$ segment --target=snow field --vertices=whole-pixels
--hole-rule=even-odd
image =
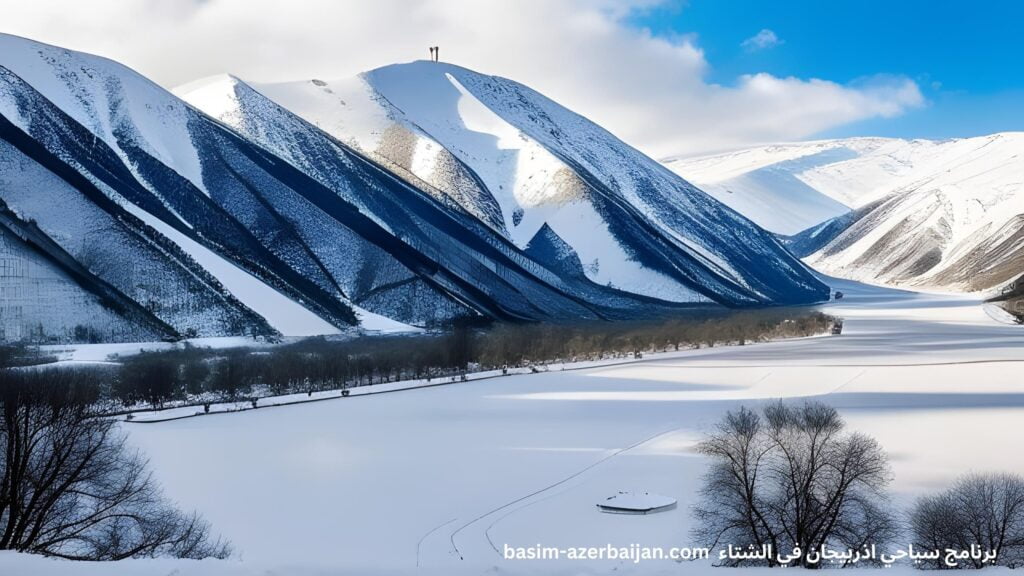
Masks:
[[[147,453],[169,494],[187,507],[201,510],[219,531],[234,540],[246,569],[338,572],[371,565],[376,573],[414,571],[455,574],[495,568],[503,573],[649,573],[679,569],[673,563],[629,565],[608,561],[572,564],[503,560],[494,548],[513,546],[689,545],[689,513],[705,463],[691,450],[697,440],[728,409],[781,397],[814,397],[839,407],[851,427],[876,436],[889,453],[893,465],[895,505],[910,503],[915,494],[941,486],[970,468],[1024,472],[1024,462],[1014,458],[1013,431],[1024,411],[1024,395],[1014,375],[1024,358],[1019,329],[990,320],[975,300],[959,296],[914,294],[839,282],[848,297],[828,310],[847,317],[843,336],[694,351],[672,358],[649,359],[626,365],[516,376],[332,402],[324,402],[127,428],[134,443]],[[679,499],[678,509],[648,516],[601,515],[593,504],[618,490],[650,491]]]

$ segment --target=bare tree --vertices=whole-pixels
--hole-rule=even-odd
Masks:
[[[910,515],[910,523],[916,546],[931,550],[970,550],[972,546],[996,553],[995,564],[1014,568],[1024,566],[1024,477],[1002,473],[998,474],[971,474],[961,477],[946,491],[918,499]],[[969,557],[964,567],[981,568],[985,566],[981,558]],[[923,567],[930,568],[947,568],[942,557]]]
[[[897,535],[896,523],[886,511],[885,489],[890,479],[887,457],[874,439],[860,433],[844,431],[844,423],[834,408],[814,401],[796,405],[779,402],[766,406],[759,414],[745,407],[728,414],[699,446],[699,451],[713,460],[703,482],[701,504],[695,508],[696,526],[694,534],[699,541],[713,548],[721,546],[768,548],[783,555],[798,547],[805,554],[797,561],[806,567],[818,567],[818,563],[807,563],[807,552],[824,546],[858,549],[868,545],[883,545]],[[763,560],[731,560],[728,565],[758,564],[772,566],[781,564],[775,554]]]
[[[125,439],[112,420],[98,417],[93,413],[99,387],[80,371],[53,369],[38,371],[0,370],[0,548],[79,560],[114,560],[132,557],[170,556],[187,558],[226,557],[230,551],[227,544],[210,536],[208,525],[195,514],[183,514],[164,499],[141,455],[125,446]]]

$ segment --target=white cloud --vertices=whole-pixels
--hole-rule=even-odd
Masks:
[[[708,63],[693,34],[665,39],[626,24],[631,13],[658,5],[665,0],[449,0],[346,2],[331,0],[201,0],[166,2],[158,0],[33,0],[0,0],[0,30],[117,59],[168,87],[222,71],[256,81],[344,77],[385,64],[428,58],[427,46],[440,45],[442,60],[521,81],[601,124],[619,136],[655,156],[702,152],[771,141],[802,139],[836,126],[868,118],[893,116],[923,103],[916,84],[906,78],[879,78],[864,85],[846,86],[823,80],[772,77],[764,73],[738,79],[728,87],[707,82]]]
[[[746,39],[741,43],[741,47],[749,51],[758,51],[774,47],[783,43],[778,37],[775,32],[769,29],[762,29],[755,35]]]

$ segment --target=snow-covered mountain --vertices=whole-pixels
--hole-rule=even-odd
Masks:
[[[178,245],[146,224],[114,191],[111,184],[130,194],[138,187],[110,149],[70,119],[6,68],[0,68],[0,193],[7,237],[18,237],[47,256],[50,261],[76,279],[81,289],[108,287],[113,298],[130,301],[147,311],[141,319],[161,336],[206,335],[247,332],[272,333],[264,321],[225,290],[219,281]],[[28,325],[42,338],[65,338],[66,332],[62,316],[49,323],[24,311],[59,306],[60,302],[50,302],[44,291],[31,292],[51,274],[40,266],[23,267],[14,250],[4,254],[4,282],[17,297],[7,301],[22,314],[5,313],[6,332],[23,332]],[[121,326],[92,326],[97,333],[122,333]],[[37,132],[38,140],[22,129],[23,125]],[[79,310],[61,310],[63,316],[75,316]]]
[[[161,321],[151,312],[90,272],[32,224],[22,221],[0,202],[0,270],[3,276],[2,300],[0,304],[0,341],[40,340],[51,334],[60,339],[74,339],[84,341],[127,340],[149,341],[172,336],[175,330]]]
[[[863,138],[770,146],[701,158],[667,160],[672,169],[701,183],[715,195],[767,227],[785,235],[804,225],[808,228],[786,240],[792,250],[812,266],[835,276],[910,287],[924,287],[974,291],[997,287],[1019,276],[1024,266],[1024,133],[1003,133],[982,137],[940,141]],[[817,209],[830,202],[835,214]]]
[[[597,284],[669,302],[716,302],[734,305],[811,301],[826,297],[827,289],[785,252],[769,234],[591,122],[518,83],[446,64],[423,61],[381,68],[346,81],[255,85],[255,89],[338,139],[348,143],[411,182],[422,183],[437,199],[458,205],[524,251],[553,244],[572,261],[574,272]]]
[[[863,182],[853,189],[843,188],[844,181],[840,180],[828,186],[815,177],[818,172],[838,163],[856,158],[885,156],[885,146],[899,146],[903,141],[874,138],[852,139],[778,144],[707,156],[663,159],[665,165],[713,196],[772,232],[787,235],[795,234],[829,219],[848,212],[857,205],[857,199],[877,185],[886,185],[888,178],[875,182]]]
[[[108,60],[0,34],[0,200],[8,221],[4,258],[17,263],[32,255],[46,271],[85,292],[73,295],[83,309],[98,301],[115,312],[103,339],[134,330],[161,337],[252,333],[321,334],[353,326],[426,325],[469,313],[510,320],[629,318],[699,304],[737,306],[813,302],[827,297],[827,288],[768,234],[592,124],[520,85],[448,66],[422,63],[380,69],[348,82],[251,87],[229,75],[195,83],[178,91],[191,105],[124,66]],[[46,338],[69,338],[67,321],[43,329]],[[416,94],[434,104],[416,108]]]
[[[162,318],[183,333],[214,335],[238,333],[259,326],[244,318],[265,318],[275,329],[291,334],[316,333],[355,323],[357,319],[325,268],[276,205],[295,200],[289,179],[302,180],[304,176],[186,105],[166,91],[127,68],[111,61],[8,36],[0,36],[0,109],[7,122],[9,147],[23,141],[40,149],[32,158],[79,194],[72,200],[55,198],[54,187],[40,185],[23,166],[12,166],[1,194],[13,212],[33,221],[79,259],[87,241],[108,252],[116,243],[110,227],[130,223],[136,233],[153,239],[163,253],[138,263],[134,249],[111,257],[110,274],[129,276],[114,284],[134,299],[162,309],[179,300],[183,304],[180,314],[164,311]],[[172,260],[187,262],[187,277],[201,279],[218,298],[228,298],[243,316],[229,320],[206,318],[217,310],[207,305],[190,284],[176,286],[160,278],[153,269]],[[5,161],[14,162],[18,158],[4,153]]]
[[[477,309],[504,319],[629,317],[666,307],[648,298],[641,298],[589,282],[537,258],[535,251],[523,251],[466,211],[440,193],[423,192],[432,188],[419,181],[416,186],[381,169],[378,164],[270,100],[237,78],[221,76],[194,83],[178,90],[181,96],[313,177],[397,237],[399,247],[404,245],[423,255],[419,258],[405,258],[415,269],[429,268],[430,285],[436,285]],[[383,304],[409,301],[435,311],[438,305],[425,298],[399,298],[372,285],[352,285],[349,294],[363,306],[365,296]],[[408,281],[393,284],[397,287],[408,287]],[[369,269],[379,269],[379,263],[370,263]]]

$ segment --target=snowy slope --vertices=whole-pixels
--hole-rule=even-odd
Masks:
[[[384,165],[387,169],[443,202],[457,204],[500,233],[507,235],[504,219],[497,202],[478,177],[443,146],[410,121],[403,121],[403,113],[392,106],[370,86],[363,76],[327,82],[315,79],[309,81],[278,84],[252,84],[256,90],[312,123],[332,136]],[[209,114],[225,120],[223,110],[229,100],[215,92],[209,93],[211,81],[207,79],[177,88],[177,92]]]
[[[809,176],[808,181],[824,189],[843,190],[860,180],[872,186],[862,197],[865,202],[848,222],[820,240],[818,249],[806,259],[810,264],[834,275],[898,285],[973,291],[993,289],[1016,278],[1024,267],[1024,133],[1004,133],[983,137],[937,142],[914,141],[878,159],[864,157],[831,166]]]
[[[127,190],[126,174],[116,172],[119,166],[111,151],[102,144],[90,142],[88,152],[80,150],[82,140],[89,141],[87,133],[4,68],[0,67],[0,200],[16,220],[27,223],[40,236],[35,245],[53,244],[46,249],[66,260],[65,269],[78,267],[83,289],[100,282],[149,312],[147,323],[162,322],[161,335],[218,335],[237,332],[243,327],[254,333],[272,333],[264,321],[226,292],[216,278],[200,267],[186,252],[127,211],[104,181],[90,179],[79,171],[80,166],[68,163],[75,155],[111,182],[122,182],[121,190]],[[15,116],[21,124],[39,129],[42,143],[7,119]]]
[[[170,94],[129,69],[111,61],[0,34],[0,61],[6,86],[0,94],[0,112],[19,129],[29,135],[118,206],[152,225],[158,219],[179,233],[167,235],[148,230],[203,263],[215,265],[202,272],[213,276],[226,272],[228,284],[240,277],[233,272],[240,267],[257,280],[246,284],[265,283],[287,298],[250,298],[247,303],[261,309],[264,315],[287,313],[291,319],[280,327],[293,334],[332,332],[357,320],[351,309],[338,295],[337,287],[267,197],[271,191],[283,195],[274,176],[266,176],[268,161],[253,147],[213,123]],[[252,330],[238,324],[202,327],[205,335],[218,335]],[[235,266],[222,266],[209,252],[224,255]],[[301,302],[302,306],[283,304],[285,300]]]
[[[82,340],[96,342],[126,340],[154,340],[174,335],[172,328],[76,263],[69,255],[47,239],[38,228],[22,221],[5,207],[1,207],[0,213],[0,341],[29,341],[68,342]]]
[[[1018,428],[1024,412],[1017,369],[1024,360],[1018,327],[992,322],[973,298],[908,293],[839,282],[847,297],[825,309],[846,318],[845,335],[652,355],[628,364],[504,377],[478,383],[349,398],[154,424],[124,424],[133,444],[143,449],[170,498],[203,513],[217,532],[234,541],[239,559],[212,565],[207,574],[411,574],[639,574],[764,575],[764,568],[747,572],[709,566],[712,562],[641,561],[602,559],[552,562],[503,560],[502,546],[700,546],[689,533],[707,461],[692,448],[728,410],[759,405],[769,399],[816,399],[840,409],[850,428],[876,438],[891,456],[893,512],[904,513],[919,495],[933,493],[970,469],[1024,472],[1024,460],[1012,457],[1020,440],[1006,431]],[[621,490],[657,492],[678,499],[677,509],[642,517],[599,513],[594,504]],[[132,560],[130,574],[202,573],[203,565],[169,561],[160,568]],[[857,574],[892,574],[894,569],[858,569]],[[61,573],[78,574],[90,568],[71,565]]]
[[[657,304],[616,292],[546,267],[483,223],[452,202],[438,202],[444,194],[419,187],[395,177],[373,161],[275,103],[236,78],[222,76],[189,85],[176,91],[185,99],[302,170],[355,207],[394,237],[385,250],[366,258],[361,270],[352,275],[355,282],[341,285],[354,302],[386,314],[396,314],[394,303],[406,300],[390,293],[415,287],[419,293],[414,302],[425,313],[435,313],[461,302],[494,317],[526,319],[562,319],[634,316],[655,311]],[[397,268],[403,277],[376,280],[387,267]]]
[[[394,329],[403,325],[374,313],[353,305],[341,285],[355,281],[350,262],[367,261],[366,254],[378,249],[373,241],[323,213],[306,195],[322,196],[308,177],[201,114],[171,94],[128,69],[110,61],[9,36],[0,36],[3,52],[0,61],[10,81],[2,111],[22,129],[70,164],[114,201],[188,254],[232,294],[286,335],[325,334],[357,322],[369,329]],[[461,308],[458,304],[440,305],[418,293],[415,287],[398,288],[407,307],[431,311],[427,320]],[[402,283],[403,279],[388,275],[389,267],[372,262],[382,283]],[[399,311],[397,320],[423,322],[425,317]],[[334,206],[360,221],[358,212],[344,206]]]
[[[47,45],[10,35],[0,34],[0,63],[42,94],[61,110],[114,150],[125,160],[130,160],[128,147],[138,147],[164,165],[171,166],[198,188],[204,188],[200,158],[189,133],[189,114],[186,108],[167,98],[166,91],[155,83],[123,66],[103,58]]]
[[[402,330],[406,324],[427,325],[470,313],[505,319],[528,320],[632,317],[672,309],[671,303],[654,302],[551,272],[457,206],[447,206],[248,89],[246,107],[251,123],[237,128],[248,132],[253,141],[200,113],[168,92],[121,93],[121,86],[151,86],[130,70],[111,62],[11,37],[2,38],[13,49],[5,53],[3,115],[12,120],[12,128],[59,157],[61,165],[95,188],[79,210],[90,210],[89,202],[117,206],[115,218],[134,216],[133,222],[171,246],[218,283],[215,289],[255,311],[286,336],[328,333],[357,322],[370,330]],[[93,94],[82,98],[86,105],[66,102],[60,87],[76,89],[77,71],[111,90],[110,109],[91,106]],[[146,107],[185,122],[186,130],[144,130],[158,122],[121,109],[123,101],[136,97],[149,99]],[[174,319],[183,331],[214,335],[249,332],[244,323],[205,322],[188,316]],[[188,177],[188,163],[179,171],[175,156],[154,152],[165,149],[193,149],[200,159],[200,187]],[[3,193],[8,196],[23,192],[19,206],[45,198],[30,184]],[[84,230],[49,227],[69,243],[79,242]],[[45,95],[18,75],[21,71],[49,91]],[[94,132],[88,128],[114,122],[117,129]],[[70,219],[47,213],[44,217],[64,223]]]
[[[611,288],[588,280],[575,254],[546,226],[524,247],[518,247],[482,216],[473,213],[442,190],[407,172],[395,175],[383,170],[392,166],[330,135],[275,103],[237,78],[222,76],[195,82],[176,91],[181,97],[245,135],[319,181],[397,237],[404,244],[430,259],[431,274],[423,279],[442,292],[497,317],[567,319],[592,318],[630,318],[673,310],[679,306]],[[371,295],[374,303],[386,304],[389,289],[364,282],[348,293],[357,304],[365,305],[364,295]],[[425,293],[416,301],[433,311],[439,307]]]
[[[796,254],[815,267],[833,275],[894,285],[981,291],[1004,284],[1018,275],[1024,264],[1024,133],[1004,133],[983,137],[942,141],[861,138],[771,146],[701,158],[667,160],[668,167],[702,184],[730,205],[777,232],[793,235],[787,241]],[[828,213],[818,209],[826,201],[841,207],[838,214],[817,220]],[[801,224],[808,229],[794,233]]]
[[[16,130],[59,157],[63,168],[79,174],[94,191],[77,210],[89,210],[88,202],[116,205],[117,218],[135,216],[134,223],[178,250],[205,275],[216,278],[218,289],[261,315],[288,336],[328,332],[357,321],[370,330],[406,329],[405,323],[423,325],[469,313],[508,319],[630,317],[668,307],[551,273],[468,214],[451,212],[421,191],[331,140],[328,136],[282,110],[250,90],[254,124],[268,129],[253,136],[261,146],[215,122],[167,92],[144,93],[149,109],[176,114],[188,130],[144,130],[135,125],[158,125],[120,109],[122,101],[137,95],[118,92],[122,86],[151,86],[115,63],[11,37],[2,38],[13,49],[3,54],[11,68],[33,78],[50,92],[45,95],[6,67],[2,111]],[[111,109],[98,109],[86,95],[81,106],[66,102],[60,88],[76,89],[77,75],[68,73],[69,67],[112,89]],[[243,324],[204,323],[197,318],[174,318],[184,333],[197,329],[203,335],[249,332]],[[175,157],[150,151],[192,148],[201,159],[199,186],[187,177],[188,162],[180,172]],[[45,198],[30,184],[3,192],[23,206]],[[85,232],[79,228],[61,229],[54,223],[49,227],[67,242],[78,243]],[[122,126],[105,132],[86,126],[102,126],[113,117]],[[52,222],[66,223],[71,219],[45,213]],[[286,134],[285,142],[268,139],[269,134]],[[285,154],[276,158],[267,148]],[[53,102],[64,102],[67,112]]]
[[[84,262],[90,273],[154,314],[176,334],[209,336],[276,331],[289,335],[326,334],[361,323],[374,330],[430,325],[466,314],[513,320],[631,319],[697,305],[749,306],[814,302],[826,297],[827,288],[767,233],[596,126],[521,85],[455,67],[420,63],[384,68],[343,83],[313,82],[255,89],[227,75],[183,88],[192,105],[125,67],[109,60],[0,34],[0,106],[5,152],[3,199],[18,218],[36,221],[42,233],[77,260],[125,261],[126,271]],[[263,90],[278,101],[294,101],[297,115],[266,97]]]
[[[889,150],[900,145],[904,141],[876,138],[855,138],[851,139],[777,144],[700,157],[664,158],[663,163],[673,171],[691,181],[716,198],[771,231],[779,234],[792,235],[844,213],[859,205],[861,199],[875,188],[888,182],[890,178],[867,180],[859,179],[850,186],[843,186],[848,181],[841,177],[827,186],[816,175],[838,163],[862,157],[883,158]]]
[[[126,209],[141,220],[165,236],[187,253],[201,266],[220,281],[224,288],[241,302],[259,314],[275,329],[287,336],[306,336],[338,333],[338,329],[286,296],[213,251],[133,204],[126,204]]]
[[[350,143],[411,181],[425,181],[523,249],[545,237],[570,250],[590,282],[672,302],[716,301],[734,305],[812,301],[823,297],[825,289],[768,234],[585,119],[517,83],[444,64],[417,62],[372,70],[358,79],[339,82],[320,81],[254,86],[257,90],[343,141]]]

